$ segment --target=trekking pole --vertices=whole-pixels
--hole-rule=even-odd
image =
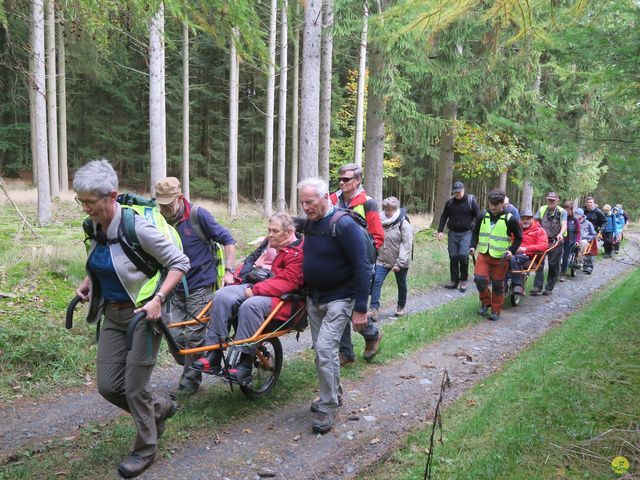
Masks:
[[[73,325],[73,317],[76,305],[81,302],[81,298],[76,295],[70,302],[67,308],[66,314],[65,325],[66,329],[71,329]]]

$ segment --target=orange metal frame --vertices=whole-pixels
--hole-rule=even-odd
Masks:
[[[526,275],[536,272],[539,268],[548,252],[554,249],[560,244],[557,240],[553,245],[543,252],[539,252],[535,253],[529,264],[528,268],[524,270],[512,270],[511,273],[521,274]]]
[[[237,346],[257,342],[261,342],[270,338],[281,337],[291,332],[293,328],[285,328],[277,331],[262,333],[275,317],[286,302],[281,300],[271,312],[252,337],[246,339],[225,343],[206,346],[188,349],[182,349],[175,353],[185,355],[227,348],[231,346]],[[212,303],[211,300],[196,317],[196,319],[188,321],[172,323],[167,326],[173,328],[208,323],[209,319],[208,313],[211,307]],[[293,312],[291,318],[294,318],[302,313],[305,307],[304,304],[297,312]]]

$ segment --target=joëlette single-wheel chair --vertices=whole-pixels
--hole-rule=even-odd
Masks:
[[[184,355],[201,353],[218,349],[223,350],[223,368],[219,375],[228,379],[227,370],[236,364],[239,359],[240,353],[234,346],[253,344],[257,347],[256,357],[254,361],[251,382],[244,385],[239,385],[242,392],[249,397],[255,398],[269,394],[274,387],[281,371],[283,362],[283,349],[279,338],[292,332],[302,332],[307,326],[305,295],[289,293],[282,296],[279,302],[251,338],[235,341],[229,336],[224,343],[188,349],[182,348],[176,341],[169,329],[208,323],[211,300],[192,320],[167,324],[160,318],[157,323],[167,341],[171,352],[176,359]],[[134,316],[130,322],[127,335],[127,349],[130,350],[133,340],[133,335],[138,324],[146,315],[143,311]],[[80,298],[76,296],[71,301],[67,309],[66,320],[66,328],[71,330],[73,322],[73,314],[76,306],[80,302]],[[286,302],[292,302],[291,316],[285,321],[274,319]],[[235,326],[235,318],[231,323]],[[228,350],[228,355],[224,354]]]
[[[505,289],[509,294],[511,305],[515,307],[521,303],[525,294],[527,283],[529,276],[536,273],[544,264],[544,260],[547,254],[552,250],[559,247],[562,243],[557,240],[543,252],[537,252],[532,256],[524,269],[520,270],[510,270],[505,278],[505,282],[508,282],[508,289]],[[514,286],[510,280],[513,274],[522,274],[522,293],[516,293],[514,290]]]
[[[576,271],[580,268],[578,265],[578,258],[584,258],[585,255],[590,254],[594,250],[594,245],[598,240],[602,238],[602,233],[598,231],[598,234],[591,239],[587,244],[584,249],[585,250],[580,250],[579,245],[574,246],[569,256],[568,261],[568,267],[571,277],[575,277]]]

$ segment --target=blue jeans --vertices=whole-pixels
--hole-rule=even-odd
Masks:
[[[387,276],[392,269],[381,265],[375,265],[375,274],[372,287],[370,309],[379,309],[380,303],[380,298],[382,286]],[[402,308],[406,306],[407,292],[407,279],[408,269],[401,269],[397,272],[394,272],[398,291],[398,296],[397,307]]]

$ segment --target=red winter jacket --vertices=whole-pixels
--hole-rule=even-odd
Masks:
[[[527,230],[523,229],[523,239],[519,248],[524,248],[524,253],[529,256],[533,256],[534,253],[545,251],[548,247],[548,238],[546,233],[538,221],[533,221],[532,225]]]
[[[280,301],[280,296],[287,293],[297,292],[303,284],[302,264],[303,260],[302,240],[299,240],[279,249],[271,267],[271,271],[275,276],[254,285],[252,291],[254,295],[264,296],[268,296],[272,297],[272,309],[275,308]],[[291,313],[291,303],[287,302],[276,315],[275,319],[283,321],[288,320]]]
[[[368,232],[372,235],[376,249],[379,250],[384,242],[384,230],[381,223],[380,214],[376,202],[371,197],[367,196],[365,190],[361,189],[351,200],[347,208],[352,209],[359,205],[364,205],[365,217]],[[338,205],[342,195],[342,191],[339,190],[330,195],[330,199],[333,205]]]

